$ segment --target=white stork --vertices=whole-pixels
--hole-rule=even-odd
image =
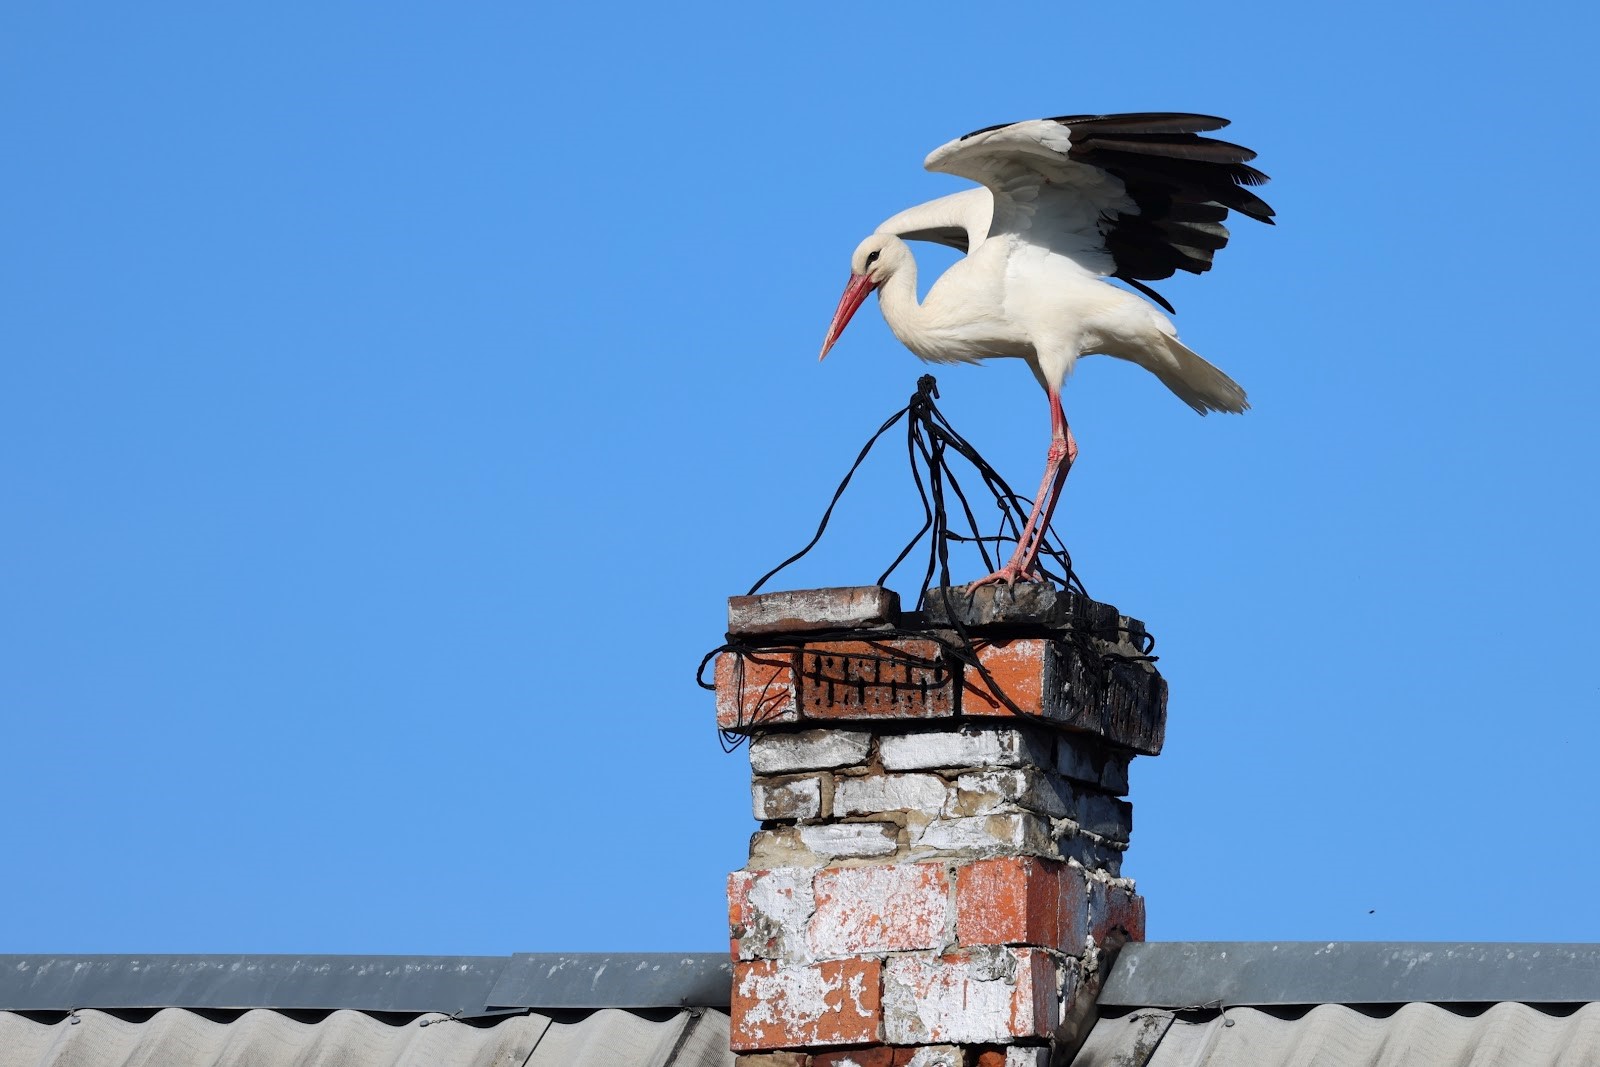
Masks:
[[[1049,397],[1053,433],[1041,487],[1009,563],[977,583],[1040,579],[1037,554],[1077,447],[1062,410],[1059,390],[1080,355],[1108,354],[1146,367],[1196,412],[1243,412],[1248,406],[1243,388],[1179,341],[1173,323],[1145,300],[1104,280],[1117,277],[1172,312],[1172,306],[1142,282],[1170,277],[1177,269],[1202,274],[1230,236],[1222,223],[1231,209],[1270,225],[1274,211],[1246,187],[1264,183],[1268,177],[1248,164],[1254,151],[1199,134],[1229,125],[1225,119],[1182,113],[1141,113],[1032,120],[986,128],[947,143],[926,157],[926,169],[967,178],[983,186],[931,201],[886,219],[852,254],[851,275],[821,349],[824,358],[868,294],[878,290],[883,314],[894,335],[922,360],[971,363],[998,356],[1024,358]],[[930,240],[963,250],[966,256],[943,273],[920,304],[917,299],[917,267],[906,240]]]

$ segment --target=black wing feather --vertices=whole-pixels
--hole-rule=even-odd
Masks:
[[[1226,245],[1230,234],[1223,224],[1230,209],[1270,225],[1275,213],[1265,201],[1247,188],[1266,184],[1268,176],[1248,163],[1257,155],[1246,147],[1199,135],[1229,125],[1221,118],[1179,113],[1142,113],[1129,115],[1069,116],[1055,119],[1070,128],[1072,143],[1069,155],[1074,161],[1106,170],[1122,181],[1130,198],[1139,206],[1138,214],[1109,217],[1101,224],[1108,248],[1118,268],[1114,275],[1127,281],[1164,279],[1179,270],[1199,274],[1211,269],[1214,253]]]
[[[1168,278],[1179,269],[1198,274],[1211,269],[1214,253],[1226,245],[1230,234],[1223,224],[1230,209],[1270,225],[1276,212],[1248,188],[1265,184],[1269,176],[1249,164],[1257,154],[1241,145],[1198,135],[1228,127],[1229,121],[1220,117],[1174,112],[1147,112],[1122,114],[1058,116],[1050,120],[1069,127],[1072,145],[1068,153],[1071,160],[1108,171],[1119,179],[1138,208],[1137,214],[1119,214],[1103,220],[1101,230],[1118,270],[1112,273],[1172,312],[1173,306],[1141,281]],[[968,133],[962,140],[1011,125],[1004,123]]]

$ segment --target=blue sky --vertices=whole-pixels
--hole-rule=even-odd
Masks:
[[[1201,420],[1136,367],[1087,359],[1064,394],[1082,453],[1056,521],[1092,593],[1151,624],[1172,691],[1167,752],[1134,765],[1135,840],[1126,866],[1148,896],[1152,938],[1600,940],[1595,749],[1600,744],[1593,404],[1600,384],[1592,335],[1592,9],[1575,4],[1246,3],[1210,6],[909,5],[270,5],[12,3],[0,12],[0,132],[4,138],[0,391],[0,720],[5,726],[3,952],[426,952],[717,949],[725,945],[723,875],[743,863],[750,822],[745,756],[722,754],[692,668],[722,632],[724,600],[802,543],[862,440],[907,397],[922,369],[866,307],[824,365],[814,358],[858,241],[883,217],[962,184],[919,169],[927,150],[980,125],[1060,113],[1176,108],[1225,115],[1271,176],[1277,228],[1240,221],[1213,274],[1167,285],[1184,339],[1248,387],[1253,412]],[[1045,399],[1019,362],[939,370],[947,415],[1020,488],[1034,485],[1049,430]],[[870,471],[793,585],[870,583],[917,522],[893,453]]]

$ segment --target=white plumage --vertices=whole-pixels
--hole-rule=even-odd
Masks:
[[[938,148],[925,160],[927,169],[970,179],[981,186],[931,201],[888,218],[852,254],[851,276],[822,348],[825,357],[865,297],[876,289],[884,317],[897,338],[919,357],[936,362],[974,362],[993,356],[1025,359],[1050,398],[1053,434],[1044,480],[1014,556],[1004,568],[980,581],[1034,579],[1038,548],[1076,447],[1060,406],[1059,391],[1079,356],[1098,353],[1122,358],[1148,369],[1195,411],[1243,412],[1248,406],[1243,388],[1179,341],[1172,321],[1144,299],[1106,280],[1117,276],[1170,309],[1143,281],[1169,277],[1177,268],[1200,274],[1229,237],[1221,223],[1230,208],[1269,223],[1272,209],[1242,186],[1261,184],[1267,178],[1248,164],[1254,152],[1197,134],[1226,125],[1225,120],[1188,114],[1164,113],[1033,120],[980,130]],[[962,250],[967,254],[943,273],[919,303],[916,263],[906,240],[933,240]]]

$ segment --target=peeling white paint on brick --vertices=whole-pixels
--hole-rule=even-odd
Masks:
[[[1023,964],[1011,950],[997,949],[941,957],[931,953],[914,953],[890,958],[885,965],[883,999],[885,1039],[889,1044],[1007,1042],[1018,1036],[1028,1036],[1036,1029],[1034,1015],[1033,967]]]
[[[1034,766],[1052,766],[1054,757],[1051,745],[1023,731],[1008,727],[886,736],[880,739],[880,755],[885,768],[892,771],[944,768],[963,768]]]
[[[860,762],[865,758],[870,745],[871,736],[868,732],[819,729],[789,734],[770,734],[753,738],[750,744],[751,766],[756,773],[767,774],[838,767]]]
[[[1049,1046],[1041,1047],[1018,1047],[1014,1046],[1006,1050],[1005,1067],[1049,1067],[1050,1059],[1050,1050]]]
[[[944,780],[932,774],[889,774],[861,777],[839,778],[835,795],[835,810],[841,814],[874,814],[882,812],[912,810],[936,813],[944,807],[948,788]]]
[[[866,857],[891,855],[897,850],[898,827],[891,823],[865,822],[807,826],[799,827],[799,837],[806,847],[820,855],[839,857]]]
[[[769,973],[751,971],[745,974],[736,992],[744,999],[743,1026],[747,1031],[777,1026],[785,1033],[805,1033],[832,1011],[826,999],[843,985],[858,1014],[863,1014],[860,992],[862,981],[860,974],[850,974],[842,984],[819,968],[811,966],[786,967],[781,965]]]
[[[949,876],[943,864],[908,864],[826,869],[815,878],[816,907],[807,929],[807,943],[816,958],[882,955],[887,952],[941,948],[945,943],[952,905]]]
[[[926,1046],[915,1051],[911,1058],[906,1063],[906,1067],[964,1067],[964,1056],[958,1047],[950,1045],[939,1046]]]
[[[780,868],[763,872],[751,883],[746,897],[745,932],[739,939],[741,959],[773,958],[788,962],[804,962],[809,958],[804,933],[816,905],[813,887],[813,870],[801,868]]]

